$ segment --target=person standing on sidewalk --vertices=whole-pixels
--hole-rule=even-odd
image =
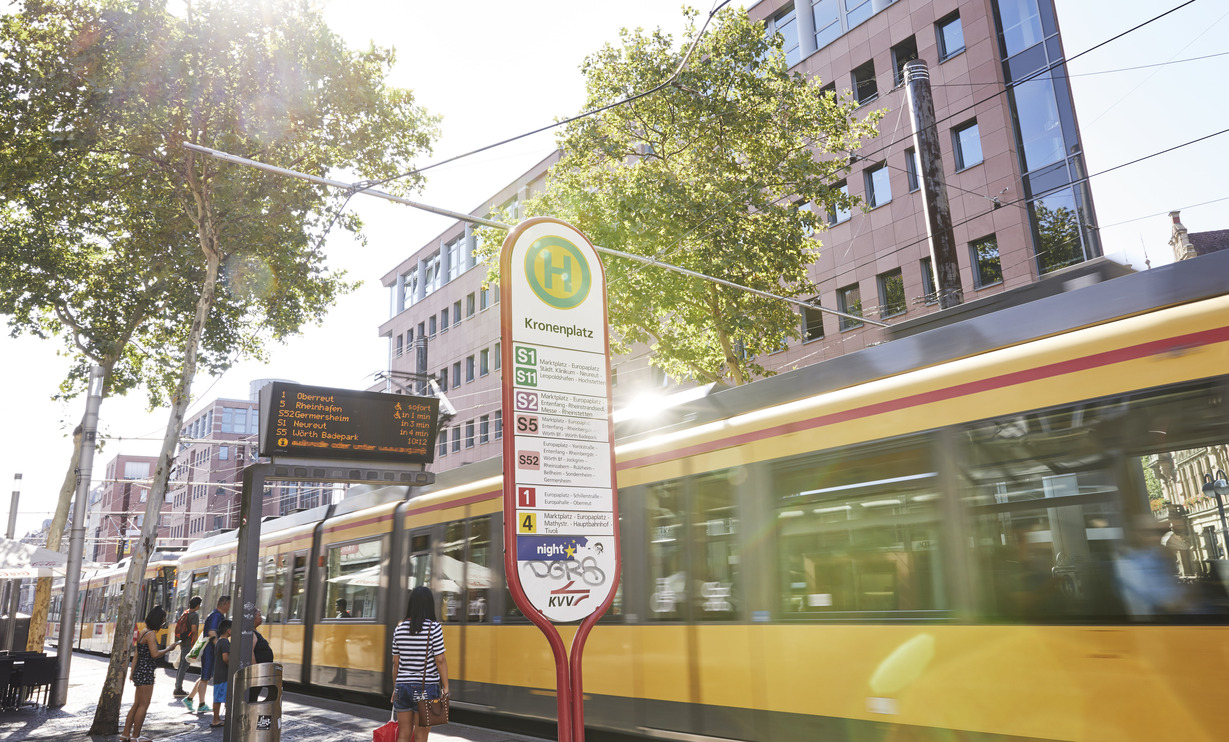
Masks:
[[[263,635],[257,630],[263,623],[263,617],[260,610],[256,609],[253,622],[254,632],[254,638],[252,654],[252,664],[265,663],[270,663],[274,661],[274,655],[269,644]]]
[[[398,742],[427,742],[430,726],[419,726],[417,715],[417,702],[422,699],[433,700],[449,696],[449,679],[441,624],[436,620],[434,596],[430,589],[421,585],[411,590],[406,618],[395,628],[392,644],[393,673],[395,684],[391,699],[398,723]]]
[[[159,606],[155,606],[145,618],[145,631],[138,637],[136,649],[133,654],[130,671],[130,676],[135,689],[134,701],[128,712],[120,738],[121,742],[129,742],[135,736],[142,740],[148,739],[141,734],[143,723],[151,701],[156,668],[155,661],[174,649],[180,642],[173,643],[164,650],[158,647],[156,633],[164,627],[166,622],[166,612]]]
[[[230,620],[225,619],[220,622],[218,629],[218,637],[215,649],[215,658],[213,670],[213,681],[214,685],[211,728],[217,728],[222,726],[221,707],[225,703],[228,687],[228,668],[231,645],[230,637],[232,624]]]
[[[231,603],[231,596],[224,595],[219,598],[215,608],[206,619],[202,629],[209,640],[201,652],[202,673],[193,689],[183,701],[189,711],[193,711],[192,700],[194,696],[198,697],[198,704],[195,710],[197,714],[202,714],[209,710],[209,706],[206,702],[206,694],[209,683],[213,675],[215,655],[215,647],[219,634],[218,628],[223,621]]]
[[[183,686],[190,663],[188,654],[198,638],[200,624],[199,609],[203,601],[200,596],[192,596],[186,614],[180,617],[176,625],[176,640],[181,646],[175,685],[173,692],[174,697],[183,697],[189,695]],[[183,625],[187,630],[181,629]]]

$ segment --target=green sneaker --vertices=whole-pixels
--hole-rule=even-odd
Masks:
[[[196,710],[196,714],[203,714],[209,711],[209,707],[205,704],[199,704]]]
[[[193,711],[194,708],[192,698],[186,697],[181,700],[186,707],[189,712]]]

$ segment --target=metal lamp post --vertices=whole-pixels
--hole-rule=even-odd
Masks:
[[[1229,557],[1229,525],[1227,525],[1224,504],[1224,497],[1229,495],[1229,483],[1224,470],[1218,469],[1214,475],[1210,473],[1204,475],[1204,482],[1202,489],[1205,496],[1211,496],[1215,498],[1222,530],[1222,538],[1226,544],[1224,554]]]

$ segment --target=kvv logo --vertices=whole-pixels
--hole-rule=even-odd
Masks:
[[[552,235],[543,237],[535,241],[526,253],[525,266],[527,282],[534,293],[546,304],[557,309],[571,309],[580,305],[588,296],[592,282],[592,273],[588,262],[583,253],[571,242],[561,237]]]

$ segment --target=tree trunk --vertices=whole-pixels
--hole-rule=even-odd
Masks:
[[[126,579],[106,676],[89,735],[108,735],[117,733],[124,681],[131,657],[133,642],[131,631],[143,616],[136,616],[141,587],[150,556],[154,549],[161,511],[165,501],[170,473],[174,462],[185,412],[190,402],[191,387],[195,373],[201,335],[214,301],[220,257],[212,244],[204,250],[207,258],[207,269],[196,308],[196,313],[185,347],[184,363],[178,388],[173,397],[162,449],[155,470],[139,540],[134,546]],[[202,243],[212,243],[206,236],[202,228]]]
[[[76,472],[80,458],[81,425],[74,431],[72,452],[46,542],[46,548],[53,551],[61,551],[62,537],[76,484]],[[37,580],[34,602],[29,625],[29,634],[27,644],[27,651],[43,651],[44,646],[52,578],[44,577]]]
[[[82,422],[74,431],[72,451],[69,464],[59,496],[46,542],[46,548],[52,551],[61,551],[63,536],[77,482],[77,471],[80,459],[81,438],[84,421],[84,414]],[[33,607],[31,613],[27,646],[27,651],[43,652],[45,642],[52,578],[38,578]],[[114,363],[101,365],[104,371],[103,382],[103,390],[108,387]]]

